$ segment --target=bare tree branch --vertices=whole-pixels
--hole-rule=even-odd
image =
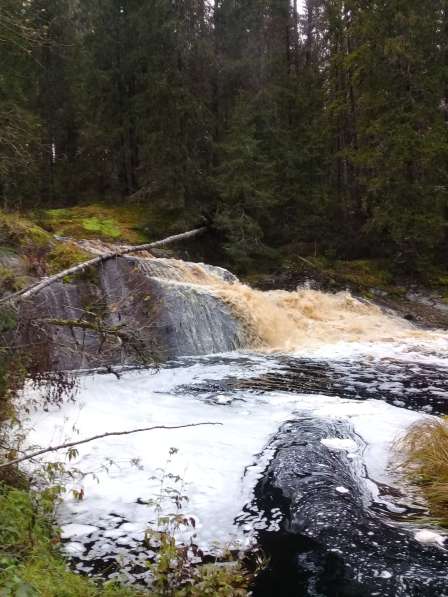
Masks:
[[[98,256],[80,264],[71,267],[17,292],[1,299],[0,303],[11,302],[26,299],[37,293],[44,288],[65,277],[83,272],[90,267],[95,266],[109,259],[126,255],[132,253],[142,251],[167,245],[182,240],[192,238],[204,232],[207,228],[203,227],[179,234],[171,236],[155,242],[130,247]]]
[[[35,458],[44,454],[88,443],[111,436],[120,436],[156,430],[171,430],[196,427],[201,426],[215,426],[222,425],[222,423],[214,422],[201,422],[175,426],[156,426],[131,430],[115,432],[108,432],[80,440],[45,448],[25,455],[19,458],[6,462],[0,464],[0,468],[11,466]]]
[[[154,362],[154,355],[149,359],[148,350],[144,342],[137,333],[128,329],[125,323],[115,326],[108,325],[98,319],[94,322],[89,322],[82,319],[76,320],[54,319],[48,318],[37,321],[50,325],[62,327],[68,327],[72,329],[90,330],[102,336],[104,340],[108,337],[115,337],[126,346],[132,349],[139,358],[142,363]]]

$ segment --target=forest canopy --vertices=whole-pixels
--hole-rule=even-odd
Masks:
[[[242,270],[254,261],[290,245],[304,255],[317,253],[346,259],[391,257],[399,267],[414,270],[445,261],[448,254],[447,233],[448,119],[448,11],[446,0],[306,0],[303,5],[287,0],[15,0],[0,0],[0,196],[4,209],[68,207],[91,201],[147,205],[184,229],[206,222],[217,230],[230,259]]]

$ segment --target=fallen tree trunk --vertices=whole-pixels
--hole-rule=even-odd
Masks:
[[[68,276],[81,273],[90,267],[98,265],[104,261],[131,253],[138,252],[168,245],[178,241],[189,239],[205,232],[206,228],[203,227],[179,234],[171,236],[161,240],[150,243],[128,247],[124,249],[100,255],[87,261],[71,267],[55,274],[4,298],[0,299],[0,303],[14,302],[27,299],[53,283]]]

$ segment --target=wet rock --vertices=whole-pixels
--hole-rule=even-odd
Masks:
[[[285,424],[274,440],[275,455],[256,489],[256,506],[268,517],[273,508],[279,508],[284,515],[278,531],[260,531],[261,546],[269,559],[268,567],[257,579],[254,593],[255,597],[269,597],[273,595],[315,597],[369,596],[392,597],[448,596],[447,576],[448,554],[435,541],[419,542],[414,535],[366,498],[365,472],[346,452],[329,450],[322,442],[327,436],[349,438],[355,443],[361,443],[346,422],[309,418]]]
[[[229,307],[207,286],[207,277],[233,283],[238,279],[222,268],[161,258],[121,257],[103,263],[98,269],[96,281],[78,280],[67,283],[55,283],[42,290],[32,301],[23,306],[21,316],[23,321],[41,321],[39,327],[24,325],[24,335],[29,342],[38,339],[47,352],[48,367],[55,370],[109,367],[116,365],[131,365],[139,362],[139,354],[123,345],[119,337],[105,336],[93,330],[74,326],[46,324],[45,320],[76,321],[82,318],[92,323],[123,329],[138,340],[150,356],[162,360],[186,356],[225,352],[237,349],[244,344],[244,329]]]

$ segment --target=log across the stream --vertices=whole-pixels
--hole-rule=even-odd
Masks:
[[[100,255],[89,260],[61,271],[21,290],[0,299],[0,303],[13,303],[18,301],[27,299],[54,283],[64,279],[65,277],[81,273],[90,268],[111,259],[164,246],[195,237],[205,232],[206,227],[201,227],[157,241],[140,245],[130,246],[123,249]]]

